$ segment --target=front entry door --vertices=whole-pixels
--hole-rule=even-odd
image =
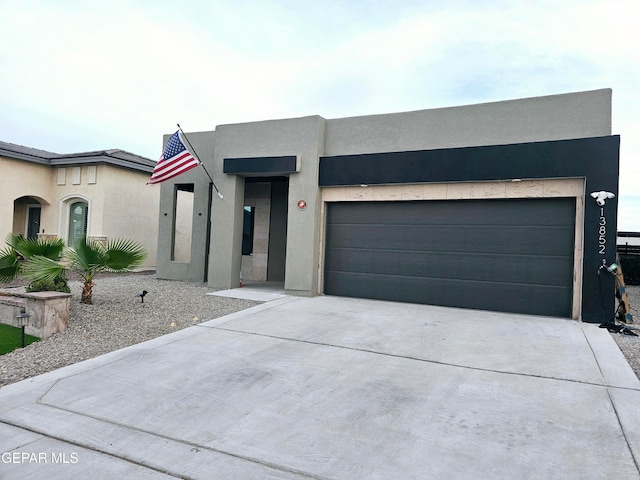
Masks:
[[[41,212],[41,207],[37,206],[28,208],[28,216],[27,239],[37,239],[40,228]]]

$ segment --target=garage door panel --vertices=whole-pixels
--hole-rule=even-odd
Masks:
[[[571,289],[540,285],[532,286],[527,284],[525,289],[518,285],[498,282],[477,282],[472,285],[466,281],[447,279],[416,278],[412,277],[367,276],[353,273],[339,274],[334,278],[330,272],[328,281],[336,285],[342,296],[416,303],[416,298],[420,298],[424,304],[505,312],[552,316],[559,316],[557,312],[566,309],[566,296],[571,294]]]
[[[382,274],[406,276],[466,280],[511,282],[515,283],[565,286],[572,281],[572,277],[567,272],[572,272],[573,260],[566,257],[558,257],[523,255],[510,255],[506,260],[502,254],[485,254],[481,255],[470,253],[443,256],[437,253],[360,249],[336,249],[324,267],[327,272],[348,272],[377,275]]]
[[[357,239],[357,247],[371,249],[390,249],[439,252],[448,253],[464,252],[487,253],[511,253],[541,255],[564,255],[568,249],[573,249],[573,226],[540,226],[534,227],[516,226],[479,226],[463,225],[453,226],[365,224],[367,225],[341,224],[332,227],[327,239],[332,248],[348,248],[354,246],[354,239]]]
[[[501,208],[488,211],[485,204],[488,200],[476,201],[466,201],[464,209],[459,208],[459,201],[407,202],[376,202],[376,219],[380,224],[417,225],[457,225],[462,224],[475,225],[536,226],[565,225],[565,219],[574,213],[575,199],[569,198],[560,204],[555,202],[540,204],[533,208],[528,208],[526,217],[522,217],[522,205],[519,199],[509,200],[514,203],[505,203]],[[338,211],[329,212],[328,217],[329,222],[333,224],[350,224],[367,223],[371,221],[370,202],[349,202],[349,209],[342,209]],[[402,211],[398,211],[396,203],[404,203]],[[547,199],[536,199],[543,202]],[[433,205],[423,205],[429,202]]]
[[[325,259],[325,293],[332,294],[484,309],[571,317],[573,283],[575,198],[535,199],[386,202],[341,202],[328,204]]]

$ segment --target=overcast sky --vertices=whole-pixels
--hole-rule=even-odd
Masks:
[[[640,230],[640,0],[394,0],[271,0],[257,1],[235,0],[0,0],[0,140],[61,153],[119,148],[157,160],[161,152],[163,134],[173,132],[178,121],[186,131],[212,130],[220,124],[311,115],[333,118],[444,107],[605,88],[613,88],[613,134],[621,134],[621,161],[619,230]]]

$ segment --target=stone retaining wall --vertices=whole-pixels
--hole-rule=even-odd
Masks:
[[[65,330],[69,321],[69,310],[71,298],[71,294],[56,292],[11,293],[3,292],[0,295],[0,323],[18,327],[16,317],[23,307],[30,316],[24,332],[30,335],[45,339],[58,332]]]

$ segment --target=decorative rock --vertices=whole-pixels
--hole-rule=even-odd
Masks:
[[[93,306],[80,303],[82,282],[70,280],[69,285],[72,291],[68,328],[46,339],[0,357],[0,386],[12,383],[132,345],[206,321],[257,305],[261,302],[206,295],[215,290],[201,283],[158,280],[152,275],[110,275],[96,280],[93,290]],[[143,290],[150,292],[143,305],[134,294]],[[176,327],[169,327],[175,321]],[[196,316],[200,321],[194,322]]]

